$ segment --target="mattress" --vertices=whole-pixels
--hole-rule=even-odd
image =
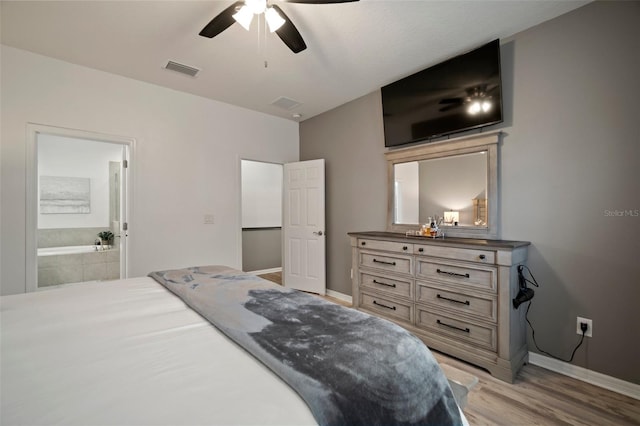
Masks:
[[[229,339],[151,278],[145,277],[106,282],[80,283],[49,290],[0,298],[1,313],[0,384],[0,424],[5,425],[218,425],[224,424],[297,425],[316,424],[310,410],[298,394],[260,362]]]

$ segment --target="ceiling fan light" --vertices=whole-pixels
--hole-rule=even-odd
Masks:
[[[262,13],[265,12],[266,6],[267,6],[266,1],[267,0],[245,0],[245,5],[250,9],[252,13],[257,15]]]
[[[250,26],[253,18],[253,13],[250,8],[246,5],[244,5],[232,16],[236,22],[237,22],[244,28],[248,31],[250,30]]]
[[[285,20],[274,8],[270,7],[265,10],[265,17],[269,27],[270,32],[274,32],[280,28],[285,22]]]
[[[481,111],[481,106],[479,102],[477,101],[473,101],[469,106],[467,110],[468,113],[472,115],[474,115]]]

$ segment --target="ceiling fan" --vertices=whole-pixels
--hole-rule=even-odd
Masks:
[[[236,22],[240,23],[244,28],[248,30],[254,14],[255,16],[264,13],[267,23],[271,32],[275,32],[290,50],[297,54],[306,49],[306,45],[299,32],[293,23],[277,5],[271,5],[267,4],[267,0],[246,0],[235,2],[212,19],[201,31],[199,35],[205,37],[212,38],[224,31]],[[284,0],[291,3],[314,4],[328,4],[354,2],[360,0]]]
[[[497,85],[490,87],[486,84],[483,84],[465,89],[466,95],[465,97],[446,98],[439,101],[439,105],[445,105],[438,111],[445,112],[466,105],[467,105],[467,113],[474,115],[481,112],[486,113],[492,108],[492,93],[500,87]]]

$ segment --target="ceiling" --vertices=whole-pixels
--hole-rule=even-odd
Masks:
[[[584,5],[588,1],[502,1],[362,0],[358,2],[326,5],[297,4],[274,0],[295,24],[308,46],[305,51],[294,55],[276,35],[259,31],[255,20],[249,33],[236,23],[212,40],[197,34],[216,15],[234,1],[1,1],[1,43],[77,64],[216,100],[272,115],[299,121],[309,118],[369,93],[391,82],[497,38],[505,39],[516,33]],[[201,69],[195,78],[163,68],[169,60]],[[281,96],[301,103],[290,109],[271,104]]]

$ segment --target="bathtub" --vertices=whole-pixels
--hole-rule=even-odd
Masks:
[[[38,248],[38,288],[56,285],[79,282],[108,280],[120,278],[120,252],[117,247],[106,250],[96,250],[96,246],[92,245],[70,246],[44,248]]]
[[[96,252],[96,246],[92,245],[88,245],[84,246],[67,246],[61,247],[39,248],[37,250],[37,255],[40,256],[63,255],[68,254],[76,254],[92,252]]]

